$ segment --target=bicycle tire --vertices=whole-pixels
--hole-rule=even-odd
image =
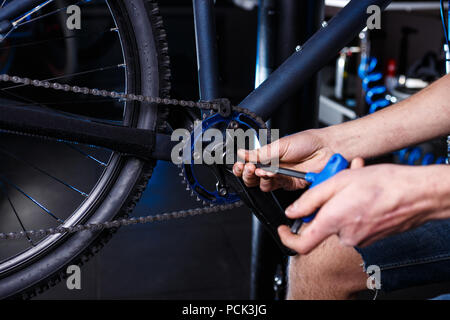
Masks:
[[[170,60],[168,54],[168,46],[162,20],[156,2],[152,0],[108,0],[108,4],[118,26],[122,41],[125,59],[133,68],[128,68],[129,92],[153,96],[168,97],[170,89]],[[26,264],[16,268],[10,273],[0,279],[0,298],[17,299],[29,299],[57,284],[66,277],[66,268],[70,265],[81,265],[86,262],[106,244],[116,230],[105,230],[99,232],[85,231],[70,235],[65,235],[62,240],[55,244],[44,254],[34,258]],[[152,174],[156,161],[147,162],[137,159],[114,155],[117,165],[113,177],[93,207],[88,209],[93,211],[83,223],[107,221],[129,214],[134,208]],[[127,108],[131,113],[132,125],[140,128],[160,130],[164,128],[169,112],[166,107],[136,104],[131,108]]]

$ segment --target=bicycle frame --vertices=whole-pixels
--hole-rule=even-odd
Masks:
[[[291,96],[300,88],[333,57],[365,27],[368,17],[367,8],[372,5],[376,5],[384,10],[392,0],[353,0],[335,16],[335,17],[304,44],[301,50],[297,51],[276,70],[254,91],[240,103],[240,106],[251,110],[266,120]],[[211,63],[210,58],[217,60],[214,45],[202,45],[202,43],[214,43],[214,33],[210,33],[213,25],[212,10],[214,0],[194,0],[194,8],[196,24],[198,59],[200,74],[200,92],[209,90],[206,85],[207,80],[217,78],[216,70],[207,68]],[[208,75],[203,74],[206,70],[210,70]],[[214,92],[219,91],[215,87]]]
[[[298,90],[364,28],[368,18],[367,8],[372,5],[376,5],[384,10],[392,0],[351,0],[335,17],[304,44],[301,50],[297,51],[269,76],[270,77],[240,103],[240,106],[251,110],[267,121],[282,103]],[[160,160],[169,160],[173,144],[170,140],[170,136],[149,131],[108,125],[102,125],[91,123],[91,129],[86,131],[85,121],[53,115],[53,121],[40,121],[38,116],[24,118],[17,109],[2,109],[0,116],[0,128],[9,130],[35,134],[41,132],[45,132],[46,137],[71,140],[71,135],[75,137],[73,141],[100,145],[117,151],[139,156],[145,158],[149,157]],[[197,46],[200,95],[202,100],[211,100],[220,97],[218,83],[217,49],[215,40],[214,11],[214,0],[193,0]],[[158,141],[155,150],[144,150],[138,145],[142,140],[142,131],[146,131],[151,139]],[[19,2],[30,4],[37,2],[30,0],[14,0],[11,4]],[[99,134],[110,140],[106,144]],[[110,137],[117,138],[116,147]],[[133,141],[134,133],[140,138]],[[138,146],[135,151],[130,145]],[[61,137],[61,128],[64,128],[64,133]]]

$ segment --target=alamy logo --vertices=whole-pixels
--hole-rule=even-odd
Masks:
[[[251,149],[258,148],[265,145],[270,141],[275,141],[279,139],[279,131],[275,129],[270,130],[270,138],[268,129],[261,129],[257,131],[250,129],[244,130],[240,128],[221,130],[212,127],[204,131],[202,122],[196,121],[193,134],[189,131],[185,129],[177,129],[172,133],[171,140],[180,142],[173,147],[171,154],[171,159],[174,164],[204,164],[208,165],[219,164],[233,165],[237,160],[235,157],[235,151],[239,149]],[[267,154],[259,154],[264,159],[268,161],[259,161],[252,153],[252,158],[247,160],[254,163],[259,162],[265,164],[269,164],[274,167],[279,165],[278,149],[274,146],[265,149]]]
[[[381,8],[376,5],[372,5],[367,8],[367,9],[366,13],[370,15],[368,19],[367,20],[367,28],[370,30],[375,30],[373,29],[380,30],[381,28]]]
[[[67,267],[66,273],[69,275],[66,281],[66,285],[69,290],[81,290],[81,270],[79,266],[77,265],[71,265]]]
[[[377,290],[381,289],[381,270],[379,266],[375,265],[369,265],[371,266],[367,267],[366,272],[369,276],[367,280],[367,288],[371,290]]]
[[[79,6],[75,5],[71,5],[67,7],[66,13],[69,15],[66,22],[66,25],[69,30],[80,30],[81,28],[81,10]]]

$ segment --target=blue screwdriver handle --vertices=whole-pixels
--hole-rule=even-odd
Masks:
[[[334,176],[338,173],[348,168],[349,164],[347,160],[343,156],[339,154],[334,154],[329,160],[327,164],[323,170],[319,173],[307,173],[305,179],[307,181],[311,183],[310,188],[314,187]],[[313,220],[317,212],[315,212],[309,216],[296,220],[292,226],[291,231],[297,234],[300,227],[303,222],[307,223]]]

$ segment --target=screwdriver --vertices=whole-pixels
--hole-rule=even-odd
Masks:
[[[284,168],[269,166],[271,165],[256,164],[256,167],[272,173],[279,174],[286,176],[302,179],[310,183],[312,188],[327,180],[335,175],[340,172],[348,168],[349,164],[347,160],[343,156],[339,154],[334,154],[330,159],[323,170],[319,173],[307,173]],[[296,234],[297,234],[300,227],[303,222],[309,222],[313,220],[317,212],[309,216],[299,219],[295,221],[291,228],[291,231]]]
[[[310,182],[308,178],[307,179],[308,173],[298,171],[279,167],[273,167],[269,165],[258,164],[254,165],[258,168],[262,169],[265,171],[286,176],[302,179],[307,181]]]

